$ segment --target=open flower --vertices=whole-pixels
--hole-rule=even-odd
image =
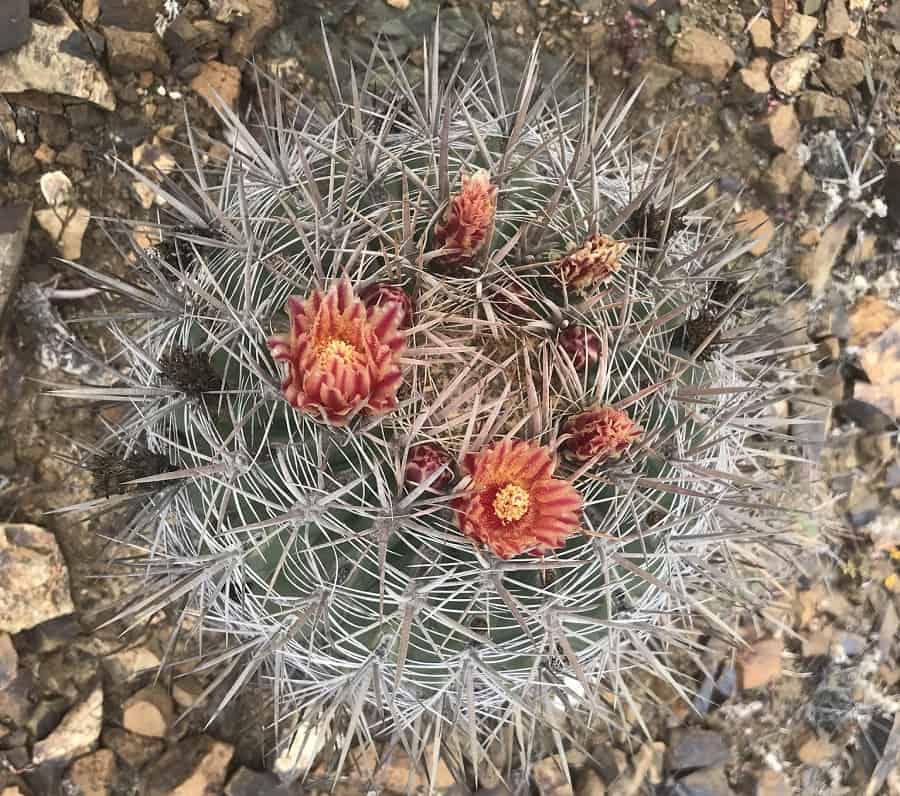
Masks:
[[[487,546],[498,556],[505,559],[528,551],[541,553],[564,546],[566,539],[579,527],[582,505],[581,496],[569,481],[552,478],[556,462],[548,449],[527,442],[505,440],[478,453],[467,455],[462,467],[471,478],[471,483],[454,503],[459,527],[464,534]]]
[[[436,225],[434,239],[436,247],[457,250],[440,257],[440,264],[447,265],[460,264],[471,260],[487,241],[487,236],[492,226],[496,209],[497,187],[491,183],[490,174],[482,169],[477,171],[471,176],[462,175],[460,191],[451,197],[442,221]]]
[[[374,415],[386,414],[397,406],[396,392],[402,380],[399,359],[404,349],[404,339],[398,328],[402,310],[399,304],[391,302],[383,306],[367,308],[346,280],[342,280],[325,293],[316,291],[306,299],[296,296],[289,298],[286,307],[291,326],[288,334],[269,338],[268,344],[275,360],[287,363],[287,372],[282,384],[285,399],[299,410],[315,415],[333,425],[345,425],[355,409]]]
[[[578,324],[573,324],[564,330],[558,339],[558,345],[570,358],[576,370],[582,370],[586,365],[595,363],[599,360],[602,342],[599,336],[589,328]]]
[[[634,423],[626,412],[610,406],[599,406],[570,418],[562,430],[570,436],[563,444],[564,451],[576,460],[587,461],[598,456],[602,459],[617,458],[641,435],[641,429]]]
[[[409,329],[412,324],[413,313],[412,302],[408,293],[400,286],[384,282],[377,282],[370,285],[360,292],[360,297],[368,308],[383,307],[390,303],[400,304],[400,315],[398,323],[398,329]]]
[[[421,443],[410,448],[407,457],[405,477],[407,483],[418,485],[424,483],[443,467],[447,467],[430,483],[430,488],[436,491],[440,491],[446,488],[454,478],[454,471],[451,465],[452,459],[449,453],[440,446],[432,443]]]
[[[619,269],[619,259],[629,245],[604,234],[594,234],[579,248],[560,259],[558,264],[559,274],[563,281],[577,290],[583,291],[590,287],[603,283]]]

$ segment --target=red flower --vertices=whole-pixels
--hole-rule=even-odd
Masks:
[[[485,170],[478,170],[470,177],[465,175],[461,177],[461,190],[452,196],[442,221],[436,225],[434,239],[437,247],[457,250],[440,258],[441,264],[449,265],[463,263],[471,259],[487,242],[487,235],[492,226],[496,209],[497,187],[491,183],[490,174]]]
[[[579,527],[582,504],[581,497],[569,481],[552,478],[555,462],[548,448],[525,442],[505,440],[476,454],[467,455],[462,468],[472,478],[468,488],[454,502],[459,527],[464,534],[487,546],[498,556],[505,559],[529,551],[541,553],[564,546],[566,539]]]
[[[568,327],[559,337],[558,344],[571,359],[574,366],[577,370],[583,369],[586,365],[595,363],[599,360],[602,342],[599,336],[593,331],[587,327],[575,324]]]
[[[384,282],[377,282],[368,286],[360,293],[360,297],[368,308],[383,307],[390,303],[399,304],[401,313],[397,328],[406,329],[411,328],[413,313],[412,302],[408,294],[399,286]]]
[[[605,281],[619,269],[619,259],[628,247],[626,242],[617,241],[609,236],[601,234],[595,234],[588,238],[582,247],[562,258],[558,264],[560,276],[564,282],[581,291]]]
[[[571,435],[563,444],[564,450],[576,460],[586,461],[598,456],[602,458],[618,458],[629,445],[640,437],[641,431],[625,411],[608,406],[600,406],[577,415],[569,419],[563,429],[563,433]]]
[[[424,483],[443,467],[448,466],[430,483],[430,488],[436,491],[440,491],[446,488],[454,478],[454,473],[451,466],[452,458],[443,448],[435,444],[423,443],[411,447],[408,453],[405,475],[407,483],[416,484]]]
[[[402,379],[398,360],[404,349],[404,338],[398,330],[401,308],[395,303],[367,309],[345,279],[324,294],[318,290],[306,299],[296,296],[288,298],[286,310],[291,320],[289,334],[271,337],[267,342],[275,360],[287,363],[287,372],[282,384],[285,398],[299,410],[315,415],[333,425],[345,425],[353,412],[358,409],[372,415],[386,414],[397,406],[396,393]]]

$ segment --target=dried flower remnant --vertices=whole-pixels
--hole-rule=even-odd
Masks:
[[[478,453],[466,456],[462,468],[470,477],[470,483],[454,504],[460,529],[466,535],[490,548],[498,556],[505,559],[527,552],[542,553],[562,547],[579,526],[582,506],[581,496],[569,481],[553,478],[555,461],[548,448],[521,441],[505,440]]]
[[[582,370],[588,365],[594,364],[599,360],[602,344],[600,337],[592,330],[582,325],[574,324],[564,330],[560,335],[558,341],[559,347],[567,354],[576,370]]]
[[[384,307],[392,303],[399,305],[400,313],[398,328],[405,330],[411,328],[413,317],[413,308],[410,296],[402,287],[386,282],[376,282],[363,289],[360,293],[360,297],[368,308]]]
[[[437,248],[453,250],[439,258],[439,265],[456,265],[470,262],[488,241],[487,236],[492,227],[496,210],[497,194],[497,187],[492,184],[489,173],[482,169],[470,176],[462,175],[460,191],[451,197],[442,221],[436,225],[434,239]]]
[[[429,443],[423,443],[411,447],[408,453],[405,474],[407,484],[419,485],[427,482],[442,468],[445,469],[431,481],[429,488],[436,491],[442,491],[451,483],[454,477],[454,472],[452,466],[452,458],[446,450],[437,444]]]
[[[563,427],[563,432],[569,436],[563,444],[564,451],[573,458],[579,461],[588,461],[598,456],[601,460],[619,458],[626,449],[641,436],[641,430],[631,419],[625,411],[609,406],[599,406],[570,418]]]
[[[584,291],[589,288],[603,283],[619,270],[619,260],[628,247],[627,242],[619,241],[605,234],[594,234],[579,248],[560,259],[558,265],[559,275],[566,284],[580,291]]]
[[[287,372],[281,386],[286,400],[298,410],[312,414],[332,425],[344,425],[357,410],[372,415],[386,414],[397,406],[397,390],[402,380],[399,359],[405,347],[404,338],[398,328],[402,310],[399,304],[391,302],[382,307],[366,307],[346,280],[341,280],[326,293],[316,291],[306,299],[296,296],[289,298],[286,308],[291,324],[289,334],[271,337],[268,341],[274,360],[287,363]]]
[[[196,399],[218,387],[221,380],[213,367],[208,353],[193,351],[181,346],[173,346],[170,350],[159,357],[159,370],[162,381],[175,387],[189,397]]]

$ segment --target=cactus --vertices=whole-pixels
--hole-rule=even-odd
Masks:
[[[691,619],[699,614],[724,632],[728,622],[714,616],[715,599],[735,611],[753,603],[752,585],[736,576],[741,543],[753,544],[766,529],[765,494],[771,486],[747,439],[767,432],[766,408],[775,395],[763,361],[743,346],[751,329],[735,312],[756,269],[728,270],[746,251],[673,160],[638,156],[626,125],[631,98],[599,110],[589,83],[569,93],[562,73],[541,82],[537,44],[518,86],[503,86],[492,56],[439,71],[439,24],[428,45],[421,85],[383,49],[342,77],[330,50],[331,102],[316,104],[269,86],[253,124],[221,111],[232,154],[225,165],[204,164],[189,127],[195,166],[156,189],[164,203],[159,246],[130,245],[135,262],[128,281],[72,264],[117,301],[99,320],[118,345],[102,357],[116,384],[63,388],[57,394],[121,406],[92,449],[98,497],[77,509],[121,513],[117,526],[142,585],[117,617],[137,622],[170,605],[220,671],[212,684],[220,708],[253,681],[268,688],[281,750],[305,727],[328,728],[324,770],[340,777],[355,744],[390,737],[431,767],[438,748],[460,777],[483,775],[498,738],[515,745],[517,766],[616,720],[643,674],[658,675],[687,696],[687,679],[667,662],[670,647],[695,648]],[[713,319],[702,336],[684,333],[696,316]]]

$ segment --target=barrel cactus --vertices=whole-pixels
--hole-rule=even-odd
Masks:
[[[684,678],[666,661],[672,645],[692,649],[698,612],[723,629],[709,607],[719,597],[731,608],[749,605],[752,589],[736,575],[740,546],[764,535],[765,479],[747,440],[769,428],[764,415],[774,393],[735,313],[753,269],[732,268],[746,250],[674,162],[637,153],[635,134],[627,129],[628,99],[600,109],[588,83],[570,94],[562,74],[541,78],[536,46],[517,86],[503,85],[493,56],[442,67],[432,39],[419,80],[377,45],[368,63],[345,68],[329,53],[331,101],[293,99],[271,83],[249,123],[221,110],[230,156],[225,164],[202,160],[157,187],[162,208],[155,246],[138,247],[127,281],[75,264],[116,302],[97,319],[116,344],[102,355],[114,382],[65,389],[59,394],[117,405],[84,461],[97,475],[97,500],[77,508],[121,513],[119,540],[135,552],[127,560],[145,579],[119,616],[137,621],[169,606],[221,670],[210,687],[221,707],[252,682],[270,691],[280,752],[319,753],[319,775],[341,776],[359,744],[399,743],[431,770],[440,755],[459,777],[507,773],[490,750],[504,740],[514,768],[585,736],[630,708],[633,684],[651,673],[684,690]]]

